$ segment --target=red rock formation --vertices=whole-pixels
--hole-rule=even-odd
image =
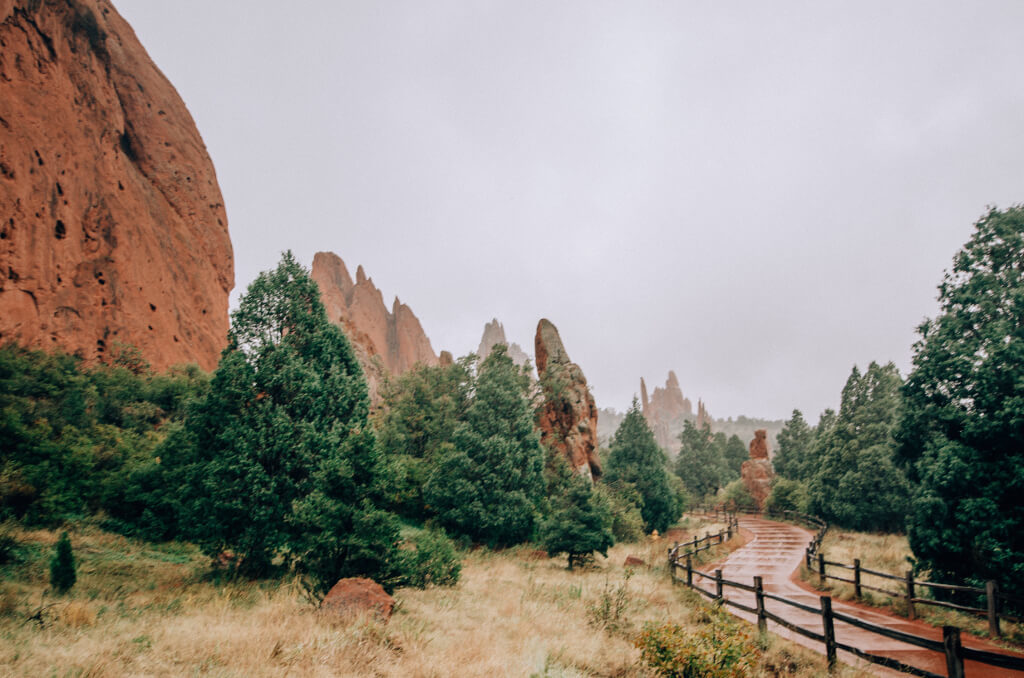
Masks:
[[[769,453],[766,439],[767,435],[765,429],[760,429],[755,431],[755,437],[750,441],[749,450],[751,459],[769,459]]]
[[[208,370],[215,368],[228,328],[228,295],[234,284],[233,256],[224,206],[211,161],[191,116],[172,85],[154,65],[129,26],[107,0],[0,0],[0,342],[13,341],[32,347],[59,347],[91,361],[107,359],[118,343],[135,345],[156,369],[193,361]]]
[[[521,366],[526,364],[528,356],[518,344],[508,342],[503,326],[495,317],[491,322],[486,324],[477,352],[477,356],[481,362],[489,355],[495,345],[501,344],[507,346],[507,353],[516,365]]]
[[[707,428],[710,430],[712,427],[713,420],[707,411],[705,405],[702,400],[698,400],[698,407],[695,424],[698,429]]]
[[[746,488],[757,504],[759,508],[764,508],[765,501],[770,491],[775,475],[772,464],[769,460],[769,454],[766,439],[766,432],[763,428],[754,432],[755,436],[750,445],[750,459],[744,462],[741,467],[741,475]]]
[[[331,588],[321,603],[321,610],[344,618],[369,613],[374,615],[380,620],[385,622],[390,619],[395,603],[395,599],[387,593],[379,583],[367,578],[357,577],[341,579]]]
[[[586,379],[579,366],[571,362],[556,328],[550,321],[543,319],[538,324],[535,340],[535,355],[538,372],[545,400],[538,416],[538,424],[544,444],[564,456],[575,471],[591,479],[599,478],[602,472],[596,451],[598,414],[594,399],[588,388]]]
[[[377,401],[378,386],[387,375],[400,375],[418,363],[432,366],[440,364],[417,318],[410,308],[395,298],[390,312],[385,305],[382,294],[365,274],[362,265],[358,267],[354,284],[342,259],[331,252],[317,252],[314,258],[311,277],[319,286],[329,320],[341,327],[351,341],[368,380],[372,400]]]
[[[661,447],[672,454],[678,451],[679,443],[676,439],[683,426],[683,421],[693,415],[692,402],[683,396],[675,372],[670,370],[664,388],[656,387],[652,395],[648,399],[645,381],[641,377],[641,386],[643,413],[657,441]]]

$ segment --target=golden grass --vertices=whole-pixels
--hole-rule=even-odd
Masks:
[[[862,533],[830,527],[821,544],[826,561],[837,562],[852,566],[858,557],[862,567],[902,577],[913,567],[913,556],[906,535],[879,533]],[[917,617],[935,626],[954,625],[979,637],[989,637],[987,619],[945,608],[917,603],[915,610]],[[853,584],[828,579],[823,587],[817,574],[804,570],[801,577],[813,586],[842,600],[857,600]],[[863,588],[861,602],[871,605],[889,608],[898,614],[907,615],[907,606],[904,599]],[[1024,646],[1024,627],[1003,620],[1001,624],[1003,639],[990,638],[1010,647]],[[899,593],[906,592],[906,583],[862,573],[861,584]],[[852,579],[853,570],[827,565],[825,573]],[[930,588],[916,587],[915,598],[933,598]],[[928,581],[928,572],[918,572],[914,579]]]
[[[649,676],[632,641],[645,623],[699,623],[699,598],[668,580],[664,561],[668,544],[664,539],[617,546],[590,568],[567,571],[564,558],[537,560],[530,546],[496,553],[482,549],[465,555],[462,579],[456,587],[396,591],[398,606],[387,625],[370,618],[339,620],[320,613],[296,583],[287,581],[214,583],[205,576],[207,561],[189,545],[156,546],[85,528],[70,534],[80,570],[78,582],[69,595],[60,598],[46,592],[45,564],[57,535],[46,531],[16,533],[30,553],[24,564],[0,570],[7,579],[0,593],[0,675],[23,676],[385,676]],[[820,676],[826,673],[822,657],[777,638],[769,641],[756,675]],[[627,570],[622,566],[628,554],[644,559],[649,566]]]

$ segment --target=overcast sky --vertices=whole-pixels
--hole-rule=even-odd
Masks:
[[[653,388],[674,368],[687,396],[704,399],[713,415],[783,418],[798,407],[813,421],[825,407],[835,407],[851,366],[893,360],[905,375],[919,321],[936,313],[936,286],[987,205],[1006,207],[1024,200],[1024,2],[637,2],[335,1],[114,0],[151,55],[185,100],[212,155],[226,203],[236,260],[235,300],[260,270],[271,268],[288,247],[309,267],[316,250],[335,251],[351,267],[362,264],[389,301],[396,295],[416,312],[435,348],[460,355],[476,349],[485,322],[495,315],[531,355],[536,322],[546,316],[558,326],[571,358],[582,366],[600,406],[627,407],[643,375]]]

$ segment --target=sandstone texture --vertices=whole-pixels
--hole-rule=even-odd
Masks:
[[[671,454],[677,453],[679,446],[678,435],[682,431],[684,421],[693,417],[692,402],[682,394],[677,376],[670,370],[664,387],[656,387],[649,398],[645,381],[641,377],[641,390],[642,412],[659,445]]]
[[[695,426],[699,429],[705,428],[712,429],[713,420],[707,410],[705,405],[702,400],[698,400],[698,405]]]
[[[385,304],[382,294],[359,265],[354,282],[341,258],[330,252],[317,252],[313,260],[312,277],[319,287],[329,320],[341,327],[351,342],[366,375],[373,402],[379,401],[379,386],[388,375],[400,375],[418,363],[430,366],[438,365],[439,361],[418,319],[409,307],[395,298],[390,311]]]
[[[773,481],[775,477],[774,469],[769,459],[769,453],[766,440],[766,432],[763,428],[755,431],[755,436],[749,445],[750,459],[744,462],[741,467],[741,475],[745,486],[757,504],[759,509],[763,509]]]
[[[529,358],[525,351],[516,343],[509,344],[502,324],[495,318],[490,322],[486,324],[477,352],[477,356],[481,362],[490,354],[494,346],[504,344],[507,348],[507,354],[517,366],[524,366]]]
[[[544,444],[564,456],[573,470],[592,480],[600,477],[601,469],[596,450],[598,414],[594,399],[588,388],[586,378],[578,365],[571,362],[556,328],[548,319],[542,319],[538,325],[535,337],[535,358],[544,398],[538,417],[538,424]]]
[[[228,295],[234,284],[233,256],[224,205],[211,160],[187,108],[171,84],[155,66],[129,26],[106,0],[0,0],[0,342],[12,341],[36,348],[60,348],[92,362],[107,360],[121,343],[136,346],[156,370],[191,361],[208,370],[215,368],[228,331]]]
[[[367,578],[357,577],[341,579],[331,588],[321,603],[321,610],[341,618],[346,618],[363,614],[372,614],[385,623],[390,619],[396,600],[387,593],[379,583]]]

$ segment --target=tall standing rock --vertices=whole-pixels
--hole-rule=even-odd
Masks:
[[[518,367],[526,364],[528,356],[522,348],[516,343],[509,344],[502,324],[495,318],[491,322],[486,323],[477,352],[477,356],[481,362],[487,357],[495,345],[505,345],[508,349],[507,354]]]
[[[538,323],[535,339],[535,354],[538,372],[545,399],[538,418],[538,425],[545,445],[563,455],[575,471],[591,479],[600,478],[601,468],[596,452],[598,414],[594,399],[588,388],[586,379],[578,365],[570,361],[556,327],[545,318]]]
[[[670,370],[664,387],[656,387],[648,399],[645,381],[641,377],[642,412],[659,445],[671,454],[675,454],[679,447],[678,434],[682,431],[684,421],[693,415],[692,402],[682,394],[677,376],[674,371]]]
[[[400,375],[418,363],[430,366],[438,365],[439,361],[418,319],[410,308],[395,298],[390,311],[385,305],[382,294],[360,266],[353,281],[342,259],[332,252],[317,252],[314,258],[311,276],[319,286],[329,320],[341,327],[351,341],[368,381],[372,401],[377,401],[379,385],[387,375]]]
[[[755,432],[755,436],[749,445],[750,459],[744,462],[741,467],[741,475],[746,488],[757,504],[759,508],[764,508],[766,498],[770,492],[775,475],[773,467],[769,459],[766,430],[760,429]]]
[[[191,361],[209,370],[215,367],[228,330],[228,295],[234,284],[233,256],[224,206],[211,160],[185,104],[140,44],[131,28],[107,0],[0,0],[0,343],[10,341],[37,348],[60,348],[93,362],[106,359],[119,343],[135,345],[156,369]]]

